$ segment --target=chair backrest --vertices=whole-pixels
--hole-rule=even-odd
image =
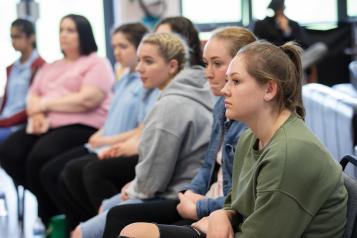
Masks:
[[[343,238],[356,238],[357,236],[357,180],[352,178],[348,175],[344,173],[343,172],[344,182],[344,183],[348,192],[347,213],[347,221]],[[340,163],[344,169],[346,165],[349,161],[350,162],[357,166],[357,160],[355,156],[347,155],[342,158]]]
[[[332,88],[342,93],[348,94],[348,95],[352,97],[357,98],[357,89],[350,83],[340,83],[342,84],[337,84],[332,86]]]
[[[346,154],[353,154],[354,150],[356,131],[357,128],[355,123],[357,116],[356,117],[357,107],[357,99],[333,89],[327,86],[319,84],[308,84],[303,86],[303,99],[306,112],[306,124],[328,149],[335,160],[338,162],[340,158]],[[346,169],[346,173],[357,179],[357,169],[349,165]]]
[[[352,61],[349,65],[349,67],[351,78],[351,83],[356,90],[357,90],[357,60]]]

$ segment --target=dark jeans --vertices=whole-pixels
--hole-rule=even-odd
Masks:
[[[0,147],[0,158],[2,166],[8,174],[12,177],[16,184],[23,185],[42,200],[39,203],[39,214],[46,224],[52,215],[56,213],[56,210],[54,205],[48,197],[47,192],[43,189],[40,177],[40,171],[45,164],[62,153],[87,142],[88,138],[97,130],[94,128],[77,124],[52,129],[43,135],[30,135],[26,133],[25,129],[20,130],[12,134]]]
[[[106,221],[105,230],[102,238],[116,238],[124,227],[134,222],[150,222],[168,224],[177,224],[184,225],[190,224],[194,221],[182,220],[181,216],[177,213],[176,207],[179,201],[175,199],[170,200],[162,200],[148,201],[138,204],[133,204],[121,205],[113,208],[109,210]]]
[[[61,201],[62,205],[60,205],[68,220],[69,229],[73,229],[79,222],[84,221],[96,215],[103,199],[109,198],[119,193],[124,185],[135,177],[135,166],[138,160],[138,156],[128,157],[123,157],[100,160],[97,158],[89,157],[87,156],[67,163],[59,179],[60,191],[66,198]]]

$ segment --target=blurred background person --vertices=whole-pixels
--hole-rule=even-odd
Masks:
[[[71,195],[71,199],[64,199],[63,193],[67,194],[59,181],[60,174],[67,164],[76,163],[76,168],[82,168],[88,163],[92,161],[99,161],[101,152],[114,144],[121,143],[124,148],[120,151],[126,155],[129,150],[133,149],[128,145],[128,141],[135,139],[139,141],[136,137],[140,137],[141,131],[140,125],[156,100],[159,90],[148,90],[144,88],[138,72],[135,71],[137,60],[136,50],[143,36],[148,33],[148,29],[141,23],[132,23],[119,26],[112,35],[112,44],[116,61],[129,70],[114,84],[114,95],[109,108],[108,116],[102,128],[92,135],[86,144],[81,145],[54,158],[41,169],[41,180],[43,187],[42,191],[36,195],[40,206],[46,204],[47,209],[53,207],[47,212],[53,215],[60,213],[71,214],[81,217],[89,217],[94,215],[98,212],[98,207],[93,208],[85,195],[87,191],[83,191],[83,182],[79,173],[70,183],[70,188],[75,187],[74,191]],[[136,150],[130,161],[133,167],[136,163],[137,159]],[[112,164],[105,162],[101,163],[108,169],[112,169]],[[129,173],[134,179],[134,169],[123,170]],[[71,224],[71,217],[67,215],[66,217],[68,224]],[[79,195],[81,199],[74,199],[78,197]]]
[[[96,55],[97,47],[89,21],[83,16],[71,14],[62,18],[60,25],[60,45],[64,58],[56,61],[43,67],[34,80],[29,92],[27,110],[29,120],[27,127],[12,134],[0,147],[0,155],[1,165],[12,178],[16,184],[22,185],[36,195],[41,188],[40,170],[44,164],[65,151],[85,143],[94,132],[102,126],[106,117],[111,96],[111,90],[114,80],[113,72],[108,61]],[[46,224],[49,218],[46,213],[45,204],[41,204],[39,212]]]
[[[11,37],[13,48],[20,53],[20,57],[14,63],[7,67],[7,80],[4,95],[1,102],[0,111],[0,143],[4,141],[11,133],[21,128],[23,128],[27,120],[26,109],[26,98],[28,90],[33,79],[38,70],[45,62],[38,53],[36,49],[36,42],[35,27],[31,21],[24,19],[16,19],[11,25]]]
[[[289,41],[296,41],[304,50],[302,57],[302,69],[305,70],[316,63],[328,52],[327,45],[321,42],[317,42],[312,45],[305,31],[304,27],[300,26],[299,23],[288,18],[285,14],[285,0],[273,0],[269,3],[268,8],[274,10],[274,15],[271,17],[268,16],[261,20],[256,21],[254,27],[253,31],[258,38],[266,40],[278,46],[280,46]],[[317,73],[311,69],[309,69],[304,76],[305,82],[313,82],[317,81],[317,76],[312,75]]]

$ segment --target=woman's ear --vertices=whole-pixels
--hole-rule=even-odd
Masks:
[[[36,39],[35,35],[33,33],[29,38],[29,39],[31,43],[31,44],[35,43]]]
[[[175,75],[178,71],[179,65],[178,66],[178,61],[175,59],[173,59],[169,61],[169,72],[171,75]]]
[[[276,81],[272,80],[269,80],[266,85],[266,88],[264,98],[265,101],[270,101],[274,99],[277,94],[278,89],[278,85],[277,85]]]

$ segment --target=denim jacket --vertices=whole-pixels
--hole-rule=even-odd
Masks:
[[[207,198],[201,200],[196,203],[196,211],[198,218],[201,218],[208,215],[212,212],[223,207],[225,197],[230,189],[232,181],[232,168],[236,145],[241,134],[247,127],[242,123],[237,121],[227,121],[225,115],[224,98],[220,97],[215,105],[213,112],[213,124],[209,147],[205,155],[204,162],[198,173],[191,182],[191,183],[184,188],[205,196],[213,182],[215,168],[216,158],[222,144],[222,161],[223,183],[223,188],[224,196],[215,199]]]

